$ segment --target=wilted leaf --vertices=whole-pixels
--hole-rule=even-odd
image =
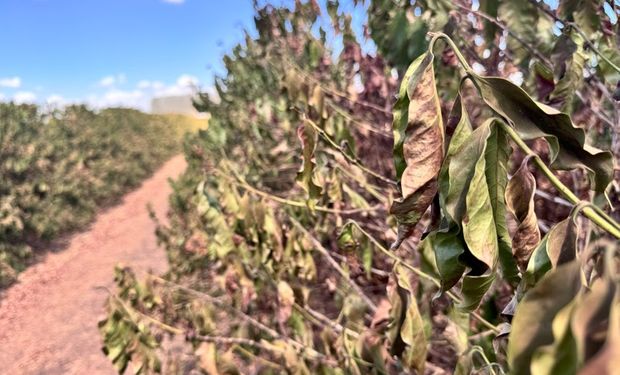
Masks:
[[[578,358],[580,365],[591,360],[598,354],[605,344],[608,334],[612,333],[613,323],[610,323],[612,306],[617,287],[607,276],[596,280],[592,286],[590,291],[582,296],[578,301],[571,323],[571,327],[577,344],[578,352]]]
[[[436,89],[433,65],[434,56],[430,52],[421,56],[412,63],[403,79],[399,93],[399,98],[395,105],[394,110],[393,130],[394,134],[394,157],[397,174],[401,189],[402,199],[394,202],[390,210],[391,214],[395,215],[399,224],[398,237],[392,247],[397,248],[404,239],[408,237],[419,220],[431,203],[438,189],[437,181],[444,155],[444,133],[442,121],[440,104]]]
[[[592,183],[591,187],[598,193],[602,193],[612,179],[613,169],[612,153],[602,151],[585,144],[585,133],[583,129],[574,126],[568,115],[560,112],[551,107],[536,102],[523,90],[509,81],[502,78],[492,77],[484,77],[473,74],[472,78],[476,84],[484,101],[495,111],[513,126],[522,139],[529,140],[543,137],[547,140],[550,150],[551,167],[558,169],[566,169],[583,168],[587,170]]]
[[[423,374],[426,359],[427,349],[427,342],[424,331],[424,323],[419,311],[415,297],[410,282],[410,273],[402,266],[397,264],[394,268],[388,287],[388,298],[391,304],[390,315],[392,319],[388,333],[388,335],[391,345],[390,353],[402,358],[403,363],[407,368],[411,368]]]
[[[554,340],[552,344],[540,347],[532,354],[532,361],[530,365],[531,373],[536,375],[575,374],[577,369],[577,350],[575,341],[570,328],[570,321],[572,313],[574,309],[574,300],[559,311],[553,319],[551,326]]]
[[[446,124],[446,131],[451,136],[445,159],[440,172],[439,185],[441,207],[444,207],[445,213],[452,222],[460,223],[461,214],[462,208],[456,206],[461,202],[457,199],[451,199],[449,207],[446,200],[450,193],[450,188],[451,184],[460,185],[463,179],[461,173],[454,176],[450,174],[450,167],[452,159],[465,144],[472,132],[472,128],[467,111],[462,101],[461,94],[459,91],[456,98]],[[452,173],[465,171],[454,168]],[[457,189],[452,188],[452,191],[461,191],[463,188]],[[461,163],[458,159],[455,163]]]
[[[297,130],[297,134],[303,148],[303,164],[301,169],[297,175],[297,180],[308,194],[310,201],[320,197],[322,189],[315,183],[314,176],[314,170],[316,166],[314,159],[314,155],[316,147],[318,134],[312,127],[302,123]]]
[[[528,291],[517,307],[515,315],[512,321],[512,330],[509,338],[508,353],[508,361],[512,370],[515,375],[530,374],[530,365],[533,355],[538,348],[552,344],[554,340],[552,325],[553,321],[557,314],[573,300],[581,288],[581,275],[579,262],[575,261],[560,266],[543,278],[535,287]]]
[[[279,281],[277,286],[278,296],[278,302],[279,306],[278,311],[278,322],[285,323],[291,316],[292,312],[292,308],[295,302],[294,292],[287,282],[283,281]]]
[[[554,73],[556,80],[555,88],[551,93],[549,98],[551,106],[559,109],[564,112],[569,113],[572,111],[572,104],[576,91],[579,90],[583,82],[583,71],[588,57],[583,48],[583,40],[580,35],[573,31],[569,34],[565,33],[558,39],[552,52],[551,59],[554,64]]]
[[[209,375],[218,375],[220,374],[217,368],[217,352],[216,347],[214,343],[210,343],[202,342],[198,348],[195,352],[198,357],[200,367]]]
[[[518,225],[517,229],[512,239],[512,252],[522,273],[526,270],[531,255],[540,242],[540,232],[534,208],[534,197],[536,189],[536,180],[529,170],[527,165],[529,158],[526,158],[510,180],[506,189],[506,204],[509,210],[516,220]]]
[[[516,34],[527,44],[536,46],[538,43],[537,26],[539,18],[539,12],[535,5],[528,0],[513,0],[500,2],[498,13],[498,17],[507,27],[510,30]],[[507,45],[514,54],[514,60],[517,65],[525,65],[527,62],[526,57],[529,56],[529,51],[524,47],[522,43],[511,36],[507,38]]]
[[[579,375],[616,375],[618,368],[617,361],[620,356],[620,288],[616,287],[615,295],[611,307],[609,314],[609,324],[607,334],[606,343],[599,353],[588,362],[579,373]]]
[[[547,236],[546,247],[547,254],[551,263],[554,268],[560,265],[571,261],[575,259],[577,252],[577,226],[571,214],[569,217],[553,226],[550,230]]]

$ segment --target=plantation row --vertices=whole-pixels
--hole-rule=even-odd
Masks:
[[[19,105],[0,102],[0,286],[7,286],[15,280],[17,273],[23,270],[32,259],[34,250],[62,234],[84,226],[92,220],[98,208],[112,203],[131,188],[135,187],[164,161],[179,150],[182,133],[190,128],[190,122],[180,117],[152,116],[130,109],[107,109],[97,113],[82,106],[71,106],[61,111],[43,113],[35,105]]]
[[[481,1],[475,11],[469,2],[372,0],[365,2],[368,20],[364,33],[376,43],[377,53],[364,53],[368,45],[353,31],[352,18],[336,1],[298,1],[293,8],[266,6],[255,11],[257,38],[249,35],[224,58],[226,74],[215,79],[219,100],[201,94],[198,108],[212,115],[209,128],[188,139],[184,146],[189,168],[173,185],[169,223],[158,227],[158,235],[169,256],[170,271],[138,280],[129,268],[116,269],[117,293],[109,298],[107,318],[99,323],[105,352],[121,374],[130,365],[136,373],[284,374],[613,374],[620,347],[619,226],[608,202],[618,205],[618,188],[612,184],[619,137],[610,119],[617,119],[616,104],[610,93],[619,78],[618,26],[603,11],[603,2],[561,1],[557,11],[535,1]],[[182,357],[170,347],[168,335],[186,339]],[[491,76],[512,77],[521,72],[522,84]],[[564,25],[559,36],[550,30],[554,22]]]

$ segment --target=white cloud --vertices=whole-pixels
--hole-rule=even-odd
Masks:
[[[18,88],[20,87],[22,82],[20,77],[15,76],[15,77],[0,78],[0,87],[14,88]]]
[[[153,93],[154,97],[178,96],[187,95],[193,95],[197,93],[200,83],[197,77],[186,74],[182,74],[182,75],[178,77],[175,84],[169,85],[161,85],[158,87],[153,87]]]
[[[13,97],[13,101],[18,104],[30,103],[34,103],[37,99],[37,97],[34,93],[26,91],[21,91],[16,93]]]
[[[46,103],[51,106],[62,106],[67,103],[67,100],[63,97],[59,95],[55,94],[52,94],[54,95],[50,95],[46,100]]]
[[[3,93],[0,93],[0,102],[5,101],[6,97]]]
[[[128,91],[116,89],[110,89],[102,95],[93,95],[87,99],[87,103],[96,108],[119,107],[127,107],[140,109],[145,111],[149,109],[150,99],[143,91],[137,89]]]
[[[174,4],[182,4],[186,1],[184,0],[161,0],[165,3]]]
[[[126,76],[123,74],[119,74],[115,75],[111,75],[104,77],[99,81],[99,85],[102,87],[112,87],[118,84],[124,84],[126,80]]]
[[[177,80],[177,85],[183,87],[195,87],[198,85],[199,81],[197,77],[186,74],[182,74]]]
[[[137,87],[137,88],[142,90],[149,89],[157,89],[155,90],[161,89],[165,86],[163,82],[157,81],[142,80],[138,82]]]

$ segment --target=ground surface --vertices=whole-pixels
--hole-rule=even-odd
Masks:
[[[72,237],[64,249],[48,254],[38,263],[28,269],[20,275],[19,282],[0,296],[0,374],[50,374],[77,374],[81,375],[116,374],[113,368],[100,350],[101,344],[96,324],[103,314],[102,306],[108,294],[100,286],[113,287],[113,267],[119,262],[132,267],[140,274],[151,269],[156,272],[166,271],[165,252],[157,247],[154,231],[155,227],[148,214],[146,206],[150,203],[159,218],[163,218],[167,210],[170,188],[167,180],[178,176],[185,169],[185,162],[182,156],[177,156],[169,161],[139,188],[126,196],[120,204],[101,213],[89,229]]]

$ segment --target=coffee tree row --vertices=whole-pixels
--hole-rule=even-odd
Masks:
[[[618,225],[609,212],[608,200],[618,200],[612,184],[614,154],[590,146],[592,140],[603,149],[614,148],[616,133],[604,120],[613,119],[615,102],[602,89],[613,90],[615,49],[603,47],[614,42],[604,30],[617,27],[598,3],[586,18],[581,14],[593,4],[562,2],[558,11],[526,0],[507,3],[482,2],[475,11],[469,3],[374,1],[358,5],[368,13],[368,29],[380,52],[367,55],[349,16],[337,2],[297,2],[294,8],[268,6],[255,10],[257,37],[249,36],[223,59],[228,73],[215,79],[219,101],[202,94],[197,107],[212,114],[210,128],[184,143],[189,169],[174,185],[168,224],[159,226],[158,235],[169,256],[170,271],[138,280],[129,268],[117,268],[117,291],[109,297],[107,318],[100,323],[105,352],[122,373],[130,364],[136,372],[270,373],[331,374],[439,373],[540,374],[613,373],[613,358],[618,349]],[[561,36],[541,28],[555,17],[565,20]],[[500,75],[522,74],[521,87],[506,79],[488,76],[484,71]],[[577,37],[596,22],[605,26],[584,40]]]

